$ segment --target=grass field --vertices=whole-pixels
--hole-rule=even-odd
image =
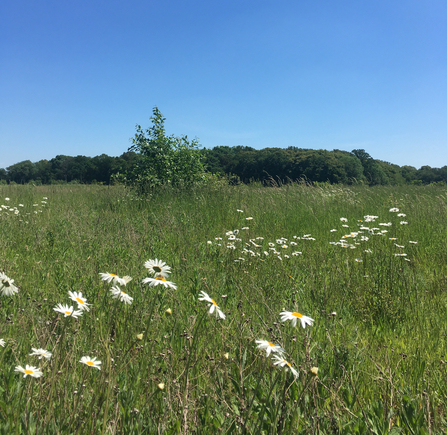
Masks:
[[[447,190],[441,187],[288,186],[265,188],[255,185],[197,189],[190,191],[161,190],[142,200],[120,186],[0,186],[0,289],[0,390],[0,434],[443,434],[447,425],[447,363],[446,346],[447,320]],[[141,281],[155,276],[143,265],[150,259],[160,259],[172,268],[167,280]],[[80,309],[68,292],[80,292],[89,309],[65,316],[66,308]],[[102,280],[100,272],[132,277],[126,285]],[[51,352],[49,358],[31,355],[33,347]],[[281,319],[280,312],[290,312],[297,324]],[[220,307],[209,313],[212,302],[203,299],[203,291]],[[303,329],[300,314],[314,319]],[[265,339],[270,355],[255,341]],[[59,304],[69,305],[60,312],[54,310]]]

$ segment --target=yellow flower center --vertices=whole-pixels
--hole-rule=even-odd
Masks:
[[[167,281],[164,277],[158,276],[154,279],[166,282]]]
[[[291,364],[287,361],[283,361],[290,367],[291,367]]]
[[[125,295],[127,294],[125,292],[121,290],[121,293]]]
[[[275,347],[276,345],[274,343],[268,342],[268,345],[272,347]]]
[[[118,277],[118,275],[111,273],[109,274],[114,277]]]
[[[213,305],[217,307],[218,306],[216,302],[212,299],[211,300],[213,304]]]
[[[30,375],[34,373],[32,370],[24,370],[25,374],[26,374]]]
[[[95,364],[91,361],[87,361],[86,364],[90,366],[93,366]]]
[[[301,318],[303,317],[303,315],[297,312],[293,312],[292,315],[296,317]]]
[[[78,298],[76,298],[76,300],[79,304],[83,305],[84,303],[84,301],[82,299]]]
[[[65,313],[67,316],[72,314],[72,312],[70,311],[65,311]]]

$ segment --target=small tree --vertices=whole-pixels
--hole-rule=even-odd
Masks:
[[[164,124],[165,119],[156,105],[153,109],[152,126],[144,131],[140,125],[136,125],[137,132],[132,140],[132,145],[129,149],[140,156],[135,167],[126,177],[128,182],[142,192],[153,187],[164,185],[181,186],[193,184],[204,180],[204,157],[199,149],[199,144],[197,139],[189,141],[187,136],[176,137],[166,135]]]

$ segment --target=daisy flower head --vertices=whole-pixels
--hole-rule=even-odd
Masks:
[[[79,362],[87,365],[91,367],[97,368],[99,370],[101,369],[100,366],[103,363],[95,358],[97,357],[90,358],[89,356],[83,356]]]
[[[18,288],[13,284],[14,280],[6,276],[4,273],[0,272],[0,292],[2,296],[11,296],[18,292]]]
[[[308,325],[312,325],[314,321],[315,320],[307,316],[302,315],[301,313],[284,311],[280,313],[282,323],[283,322],[287,320],[291,320],[294,328],[295,327],[297,323],[298,318],[299,319],[303,328],[305,328],[307,324]]]
[[[397,208],[393,208],[389,209],[389,212],[399,212],[399,209]]]
[[[64,314],[64,317],[68,317],[70,316],[76,318],[82,315],[83,313],[82,311],[73,309],[73,306],[68,307],[68,305],[63,305],[59,303],[53,310],[60,313]]]
[[[0,346],[5,347],[6,343],[4,339],[0,339]]]
[[[222,312],[217,304],[206,292],[202,291],[201,290],[198,300],[203,301],[209,302],[210,303],[209,312],[211,315],[216,309],[216,317],[220,317],[221,319],[225,319],[226,317],[224,313]]]
[[[293,375],[293,376],[297,378],[299,375],[298,371],[292,367],[292,365],[286,360],[281,356],[279,356],[275,355],[274,357],[275,363],[274,361],[274,365],[277,365],[281,367],[285,367],[285,369],[290,371]]]
[[[151,287],[154,287],[158,285],[162,285],[167,288],[177,289],[176,285],[172,282],[167,280],[166,279],[165,277],[160,275],[161,276],[157,276],[154,278],[149,277],[142,280],[143,285],[144,284],[148,283]]]
[[[150,259],[144,263],[144,267],[148,269],[150,273],[155,275],[156,276],[168,277],[171,272],[171,267],[169,266],[164,262],[160,260],[156,259],[154,260]]]
[[[271,352],[272,352],[281,354],[286,351],[282,348],[280,346],[266,340],[256,340],[257,346],[257,348],[262,350],[266,349],[266,355],[268,358]]]
[[[15,371],[23,373],[25,379],[28,375],[29,376],[36,378],[43,376],[43,375],[42,371],[38,368],[33,366],[26,365],[24,369],[22,366],[19,366],[15,367]]]
[[[107,282],[108,283],[118,284],[126,286],[126,284],[132,279],[129,277],[124,277],[122,278],[115,274],[111,273],[100,273],[99,276],[100,274],[102,280]]]
[[[123,302],[130,305],[132,303],[133,299],[133,298],[123,291],[117,286],[113,286],[110,290],[111,294],[112,292],[113,299],[119,298],[121,302]]]
[[[79,309],[83,311],[88,311],[90,310],[89,305],[91,305],[92,304],[87,304],[87,299],[82,296],[82,292],[73,292],[69,291],[68,293],[71,300],[75,302],[77,302],[78,306]]]
[[[29,354],[31,356],[38,356],[39,359],[46,358],[47,360],[51,359],[52,355],[52,353],[46,350],[39,348],[41,349],[32,348],[33,353]]]

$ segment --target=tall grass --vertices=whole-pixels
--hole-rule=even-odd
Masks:
[[[18,294],[0,298],[0,338],[7,342],[0,350],[0,434],[195,434],[214,433],[257,434],[430,434],[446,433],[446,267],[447,195],[441,187],[311,187],[297,184],[269,189],[255,185],[177,191],[161,190],[141,199],[119,186],[0,186],[0,265],[0,269],[19,286]],[[177,290],[140,284],[148,275],[143,263],[149,259],[160,258],[173,268],[169,279],[176,283]],[[52,309],[59,303],[75,305],[68,297],[68,291],[81,292],[93,306],[78,319],[64,317]],[[134,278],[124,289],[133,299],[131,306],[111,297],[110,286],[99,278],[102,271]],[[274,363],[255,343],[262,338],[284,347],[286,360],[300,372],[298,378]],[[297,311],[314,319],[313,326],[293,328],[290,322],[280,322],[280,311]],[[225,321],[208,313],[208,304],[197,300],[201,291],[208,293],[225,313]],[[42,378],[23,377],[14,367],[27,364],[39,367],[44,374]],[[31,348],[45,348],[54,354],[49,361],[30,356]],[[101,371],[78,362],[85,355],[102,361]],[[357,235],[344,238],[348,247],[335,243],[353,232]],[[374,222],[364,222],[367,215],[379,216]],[[360,227],[380,228],[371,234]],[[404,218],[389,210],[397,207]],[[310,371],[317,366],[317,377]]]

